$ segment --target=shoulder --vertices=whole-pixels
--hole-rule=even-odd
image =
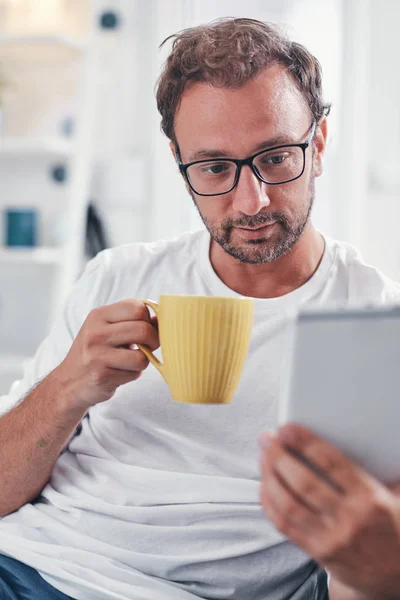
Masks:
[[[197,248],[200,240],[205,231],[188,232],[174,238],[144,243],[133,243],[123,245],[104,251],[103,262],[107,263],[107,270],[115,276],[135,273],[136,279],[143,273],[156,269],[169,268],[176,268],[184,261],[190,260],[190,257],[196,256]]]
[[[164,259],[174,259],[177,255],[181,256],[191,252],[195,249],[199,241],[200,237],[204,234],[203,230],[192,232],[186,232],[174,238],[144,243],[134,243],[126,244],[109,249],[102,252],[104,255],[103,259],[107,261],[111,266],[119,267],[145,261],[150,263]]]
[[[397,304],[400,303],[400,283],[392,279],[386,275],[376,267],[366,262],[359,251],[353,246],[345,242],[339,241],[331,241],[336,251],[336,265],[338,276],[346,280],[349,300],[357,303],[362,302],[380,303],[387,304],[393,303]]]
[[[124,294],[140,293],[143,289],[147,288],[150,280],[163,278],[165,275],[178,277],[179,273],[185,271],[190,263],[196,261],[199,253],[199,244],[205,234],[205,230],[183,233],[174,238],[144,243],[136,243],[126,244],[102,251],[87,267],[91,272],[96,271],[101,281],[101,303],[107,303]]]
[[[127,244],[107,249],[100,252],[93,259],[88,262],[80,276],[72,287],[64,303],[62,318],[66,318],[72,330],[77,331],[89,312],[95,308],[116,302],[127,297],[139,297],[143,294],[147,295],[147,290],[150,282],[162,280],[164,274],[175,277],[181,272],[190,260],[195,260],[198,244],[205,231],[197,231],[183,234],[176,238],[147,243],[137,243]]]

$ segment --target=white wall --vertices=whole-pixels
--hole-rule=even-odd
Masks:
[[[160,122],[161,118],[157,110],[154,91],[148,107],[151,124],[151,144],[152,180],[153,190],[149,234],[150,239],[162,239],[174,236],[191,228],[196,215],[191,199],[188,195],[169,148],[169,141],[160,130]],[[191,2],[187,0],[170,0],[166,2],[157,0],[152,3],[153,11],[153,16],[149,51],[152,58],[151,71],[151,78],[152,92],[160,74],[162,65],[170,51],[170,44],[166,44],[160,51],[157,47],[170,35],[188,26],[189,21],[188,16]]]
[[[365,151],[366,156],[368,193],[360,219],[364,224],[363,253],[368,259],[393,277],[400,280],[400,242],[399,233],[400,211],[400,72],[398,64],[399,42],[398,24],[400,20],[400,3],[396,0],[387,0],[383,3],[377,0],[371,0],[370,40],[368,59],[369,72],[368,91],[368,141]],[[361,143],[358,149],[362,151]]]

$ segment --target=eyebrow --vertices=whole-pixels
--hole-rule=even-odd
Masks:
[[[232,158],[232,154],[220,149],[211,150],[207,149],[203,149],[192,153],[193,154],[189,154],[188,162],[204,159],[202,158]],[[252,154],[256,153],[261,150],[292,143],[294,144],[293,140],[288,138],[287,136],[279,136],[262,142],[255,147]]]

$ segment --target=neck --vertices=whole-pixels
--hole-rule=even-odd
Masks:
[[[322,259],[325,244],[322,237],[309,221],[302,234],[290,251],[278,259],[270,263],[260,264],[250,264],[242,263],[228,254],[213,240],[211,241],[210,256],[211,263],[218,277],[230,288],[241,295],[257,298],[272,298],[282,296],[300,287],[310,279],[317,269]]]

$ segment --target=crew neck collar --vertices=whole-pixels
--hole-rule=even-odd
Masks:
[[[321,234],[325,242],[325,247],[323,256],[317,269],[309,280],[298,288],[282,296],[274,298],[254,298],[256,311],[273,311],[273,312],[295,307],[308,301],[320,290],[325,281],[329,271],[334,261],[337,249],[337,244],[329,237]],[[197,251],[198,251],[197,264],[201,272],[202,277],[208,285],[211,290],[213,295],[221,296],[236,297],[244,297],[230,288],[220,279],[214,270],[210,260],[210,247],[211,239],[209,231],[205,230],[200,233]]]

